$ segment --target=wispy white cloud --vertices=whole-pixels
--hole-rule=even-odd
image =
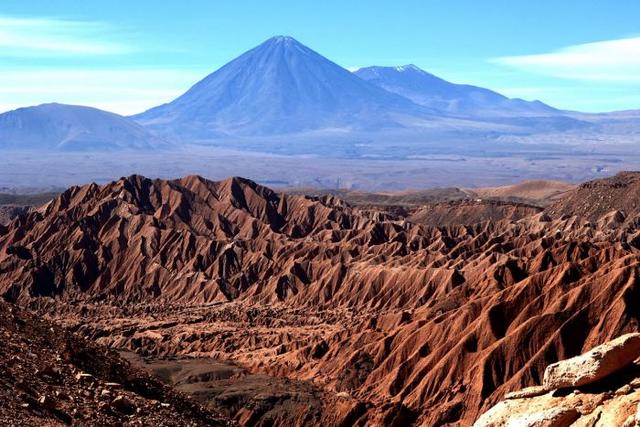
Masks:
[[[491,60],[491,62],[516,68],[520,70],[568,79],[619,82],[640,82],[640,37],[625,38],[570,46],[549,53],[530,55],[499,57]]]
[[[134,51],[133,47],[123,43],[119,43],[112,40],[114,32],[112,27],[105,23],[93,21],[82,21],[51,18],[29,18],[0,15],[0,56],[7,57],[40,57],[86,55],[110,55],[128,53]]]
[[[161,68],[78,69],[42,68],[37,70],[29,69],[0,70],[0,113],[17,108],[51,102],[86,105],[103,109],[125,115],[137,113],[157,105],[170,101],[188,89],[192,84],[206,75],[207,71],[203,69]]]

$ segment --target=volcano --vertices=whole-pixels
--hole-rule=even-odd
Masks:
[[[197,83],[184,94],[170,103],[156,107],[133,117],[137,122],[158,133],[178,135],[183,138],[207,139],[228,135],[255,136],[285,134],[307,131],[328,130],[378,130],[382,128],[412,125],[428,119],[428,110],[396,94],[391,93],[362,79],[290,37],[278,36],[270,39],[240,56]]]

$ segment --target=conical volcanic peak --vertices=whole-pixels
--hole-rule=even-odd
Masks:
[[[292,38],[277,35],[245,53],[206,77],[173,102],[152,109],[133,118],[160,133],[176,134],[182,137],[205,139],[228,135],[268,135],[332,129],[352,129],[367,130],[399,126],[404,116],[425,117],[425,110],[408,100],[365,81]]]
[[[293,48],[307,50],[311,50],[305,46],[293,37],[284,35],[278,35],[271,38],[262,43],[265,45],[270,45],[274,46],[277,45],[282,46],[285,48]]]

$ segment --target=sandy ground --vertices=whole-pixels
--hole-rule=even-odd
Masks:
[[[286,417],[290,413],[316,410],[320,414],[323,403],[323,392],[310,383],[275,377],[263,374],[252,373],[232,362],[206,358],[180,358],[162,359],[142,358],[134,353],[125,351],[120,354],[136,366],[142,368],[154,375],[166,384],[175,386],[176,389],[193,397],[201,403],[217,410],[232,418],[241,418],[245,409],[260,406],[268,413],[261,415],[270,418]]]

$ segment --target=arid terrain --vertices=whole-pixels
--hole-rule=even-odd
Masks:
[[[135,175],[103,185],[91,184],[69,188],[44,205],[19,214],[0,228],[0,290],[6,302],[2,310],[15,310],[31,322],[49,322],[132,372],[142,368],[178,390],[176,402],[196,400],[208,409],[184,402],[195,423],[209,418],[242,425],[470,426],[508,393],[543,383],[546,367],[639,328],[640,211],[636,207],[640,185],[640,173],[630,172],[576,186],[550,182],[525,183],[510,187],[367,194],[344,191],[339,194],[304,190],[277,192],[240,177],[213,182],[194,175],[176,180],[153,180]],[[562,401],[587,418],[636,375],[632,372],[599,390],[581,389],[589,406]],[[55,418],[19,394],[5,395],[12,403],[0,410],[0,417],[16,413],[28,420]],[[21,329],[8,324],[8,335],[23,345],[35,328]],[[636,396],[632,391],[618,416],[626,419],[635,412]],[[37,399],[57,388],[35,385],[28,398]],[[113,417],[110,407],[97,405],[90,416]],[[14,372],[30,382],[39,368]],[[147,397],[128,395],[144,413]],[[53,405],[69,415],[72,404]],[[0,362],[7,363],[15,352],[5,351]],[[127,383],[121,378],[103,377],[101,381]],[[606,417],[589,425],[608,425]],[[556,382],[541,394],[561,388]],[[64,380],[65,387],[77,387],[73,381]],[[58,368],[75,372],[68,364]],[[521,424],[562,426],[571,424]]]
[[[3,193],[0,188],[0,225],[7,224],[12,219],[17,216],[28,212],[33,207],[39,206],[49,201],[59,194],[55,192],[47,192],[31,194],[19,194]]]
[[[132,367],[115,352],[85,340],[49,322],[45,322],[28,312],[2,302],[0,306],[0,329],[3,339],[0,355],[2,366],[0,374],[0,395],[2,399],[2,408],[0,412],[0,424],[10,426],[118,425],[152,425],[165,426],[184,425],[199,426],[214,425],[219,426],[232,425],[224,417],[202,407],[182,394],[177,393],[143,371]]]

